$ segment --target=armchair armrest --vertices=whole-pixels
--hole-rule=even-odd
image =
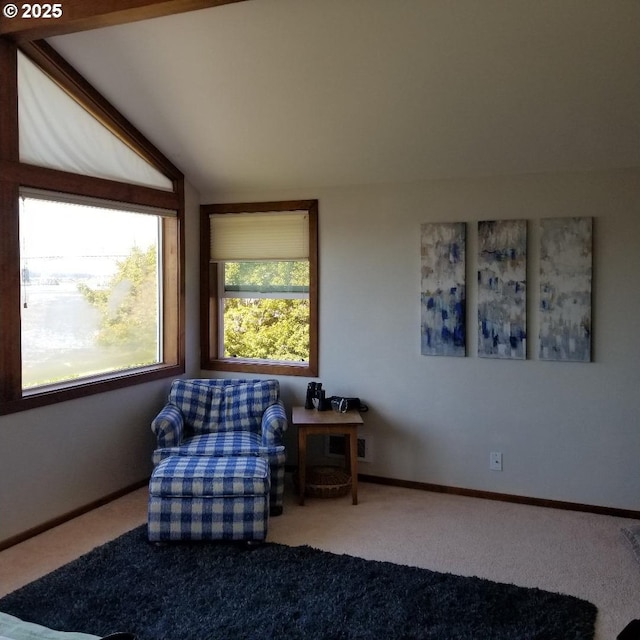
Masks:
[[[163,448],[177,446],[181,443],[184,430],[184,419],[180,411],[175,405],[167,404],[154,419],[151,424],[151,428],[156,436],[158,448]]]
[[[279,399],[277,403],[270,405],[265,411],[262,417],[262,445],[270,447],[279,446],[283,445],[283,436],[288,427],[288,423],[283,402]]]

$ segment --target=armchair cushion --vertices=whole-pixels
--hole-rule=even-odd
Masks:
[[[190,434],[208,433],[220,421],[220,404],[222,396],[222,390],[218,387],[214,387],[206,381],[201,381],[196,379],[188,380],[177,379],[173,382],[171,388],[169,396],[169,404],[175,406],[183,416],[185,426]]]
[[[161,449],[156,449],[153,456],[153,461],[156,465],[163,459],[173,456],[207,456],[211,457],[258,456],[266,458],[270,464],[285,464],[285,445],[278,445],[266,446],[261,440],[259,435],[249,432],[221,432],[217,433],[201,434],[188,439],[178,447],[172,447]]]
[[[169,404],[175,406],[183,416],[185,428],[185,436],[199,435],[213,432],[232,431],[250,431],[254,433],[260,433],[263,414],[268,407],[279,400],[279,386],[277,380],[253,380],[236,383],[229,380],[214,381],[206,379],[194,379],[184,380],[180,379],[173,382],[169,396]]]
[[[267,408],[278,401],[279,394],[278,383],[274,380],[256,381],[224,386],[221,404],[219,431],[249,431],[253,433],[260,433],[261,429],[262,417]]]

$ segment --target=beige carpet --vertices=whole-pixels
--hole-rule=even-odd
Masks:
[[[350,497],[335,499],[307,499],[305,506],[299,507],[289,489],[283,516],[271,519],[268,540],[290,545],[307,544],[324,550],[411,565],[462,575],[474,575],[494,580],[569,594],[589,600],[599,608],[596,640],[612,640],[632,618],[640,618],[640,567],[619,529],[635,522],[626,519],[533,507],[364,483],[360,483],[359,506],[351,506]],[[127,530],[144,523],[146,516],[146,492],[142,489],[0,553],[0,597]]]

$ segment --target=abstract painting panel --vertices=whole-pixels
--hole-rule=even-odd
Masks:
[[[541,360],[590,362],[591,358],[591,295],[592,273],[592,218],[586,217],[546,219],[541,221],[540,259],[540,345],[539,356]]]
[[[504,220],[500,221],[482,221],[478,223],[478,351],[479,357],[522,359],[526,358],[526,283],[527,227],[525,220]]]
[[[466,315],[465,268],[466,234],[465,223],[429,223],[421,225],[421,353],[425,355],[466,356],[466,333],[465,329]]]

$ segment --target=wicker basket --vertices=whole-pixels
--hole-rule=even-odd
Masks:
[[[313,466],[307,469],[306,480],[305,494],[310,497],[329,498],[341,497],[348,494],[351,489],[351,476],[346,473],[342,468],[335,466]]]

